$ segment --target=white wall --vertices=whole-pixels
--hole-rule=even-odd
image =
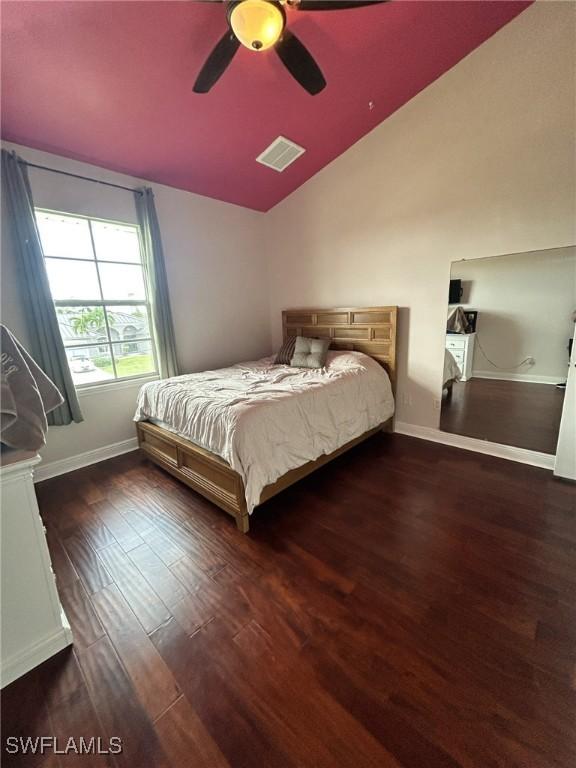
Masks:
[[[262,214],[157,184],[149,184],[154,190],[163,241],[179,359],[184,372],[225,365],[238,360],[258,357],[269,352],[270,345],[267,261],[260,239]],[[81,404],[85,419],[81,424],[49,429],[48,443],[42,453],[46,464],[134,437],[133,415],[138,383],[117,388],[80,391]],[[30,168],[30,179],[36,206],[136,223],[133,198],[128,192]],[[20,299],[16,289],[14,254],[3,212],[1,277],[2,287],[1,319],[26,343],[27,333]],[[138,180],[54,155],[3,142],[4,147],[15,150],[28,161],[128,186],[142,184]]]
[[[565,248],[453,263],[451,276],[462,280],[463,294],[461,305],[466,308],[478,310],[477,340],[473,362],[473,375],[555,383],[566,380],[568,367],[568,341],[574,334],[572,315],[576,310],[576,248]],[[534,357],[534,365],[519,365],[526,357]],[[488,357],[498,368],[489,364]]]
[[[536,3],[285,200],[265,218],[274,247],[271,268],[271,319],[276,343],[280,339],[280,309],[293,306],[400,305],[399,344],[398,419],[414,424],[436,428],[439,415],[434,403],[440,396],[448,283],[451,261],[570,245],[576,243],[574,154],[576,67],[573,3]]]

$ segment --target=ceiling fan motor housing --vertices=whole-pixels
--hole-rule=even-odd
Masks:
[[[286,15],[281,3],[277,0],[233,0],[229,3],[227,11],[228,22],[234,34],[243,46],[255,51],[264,50],[273,46],[280,38],[286,22]]]
[[[326,81],[319,66],[306,47],[287,26],[285,6],[298,11],[334,11],[355,8],[388,2],[388,0],[226,0],[228,29],[212,50],[196,79],[193,89],[195,93],[208,93],[229,66],[241,45],[253,51],[273,49],[292,76],[310,95],[316,95],[326,87]]]

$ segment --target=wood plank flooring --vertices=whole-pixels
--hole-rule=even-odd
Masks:
[[[248,537],[237,532],[233,520],[135,452],[37,485],[61,597],[74,630],[75,644],[2,691],[2,736],[57,735],[64,745],[69,737],[122,738],[122,754],[3,756],[3,766],[171,768],[492,768],[572,768],[576,763],[576,488],[543,470],[396,435],[378,435],[267,503],[255,513]]]
[[[465,382],[455,382],[451,397],[442,401],[440,428],[448,432],[555,455],[565,391],[552,385],[513,381],[473,378]]]

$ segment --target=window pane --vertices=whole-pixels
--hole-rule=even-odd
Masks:
[[[113,351],[116,364],[117,374],[118,378],[143,375],[143,374],[155,372],[155,367],[151,341],[141,341],[139,342],[126,342],[113,344]]]
[[[112,341],[129,341],[136,338],[151,338],[151,333],[147,307],[143,305],[141,306],[115,306],[106,308],[111,332]]]
[[[101,300],[95,263],[65,260],[54,258],[46,258],[45,260],[53,300]]]
[[[107,222],[92,221],[92,227],[97,259],[101,261],[117,261],[139,263],[141,259],[137,229],[133,227]]]
[[[88,223],[87,220],[58,214],[46,213],[39,211],[36,215],[39,230],[43,249],[45,256],[90,259],[94,258]]]
[[[85,348],[67,348],[66,352],[73,380],[76,385],[80,385],[90,383],[114,379],[113,368],[108,346],[96,346]]]
[[[106,345],[108,341],[104,312],[104,308],[97,306],[75,307],[66,307],[58,306],[56,310],[63,342],[66,347],[89,344],[95,342]]]
[[[142,269],[139,265],[127,265],[99,263],[99,269],[103,294],[104,298],[110,300],[120,300],[124,299],[143,300],[146,298]]]

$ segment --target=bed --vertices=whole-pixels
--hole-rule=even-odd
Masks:
[[[140,449],[153,461],[235,517],[240,532],[249,530],[249,516],[255,507],[390,424],[393,415],[396,360],[396,307],[285,310],[282,315],[283,339],[298,335],[330,339],[330,349],[324,369],[298,369],[274,364],[274,357],[147,384],[140,391],[135,418]]]

